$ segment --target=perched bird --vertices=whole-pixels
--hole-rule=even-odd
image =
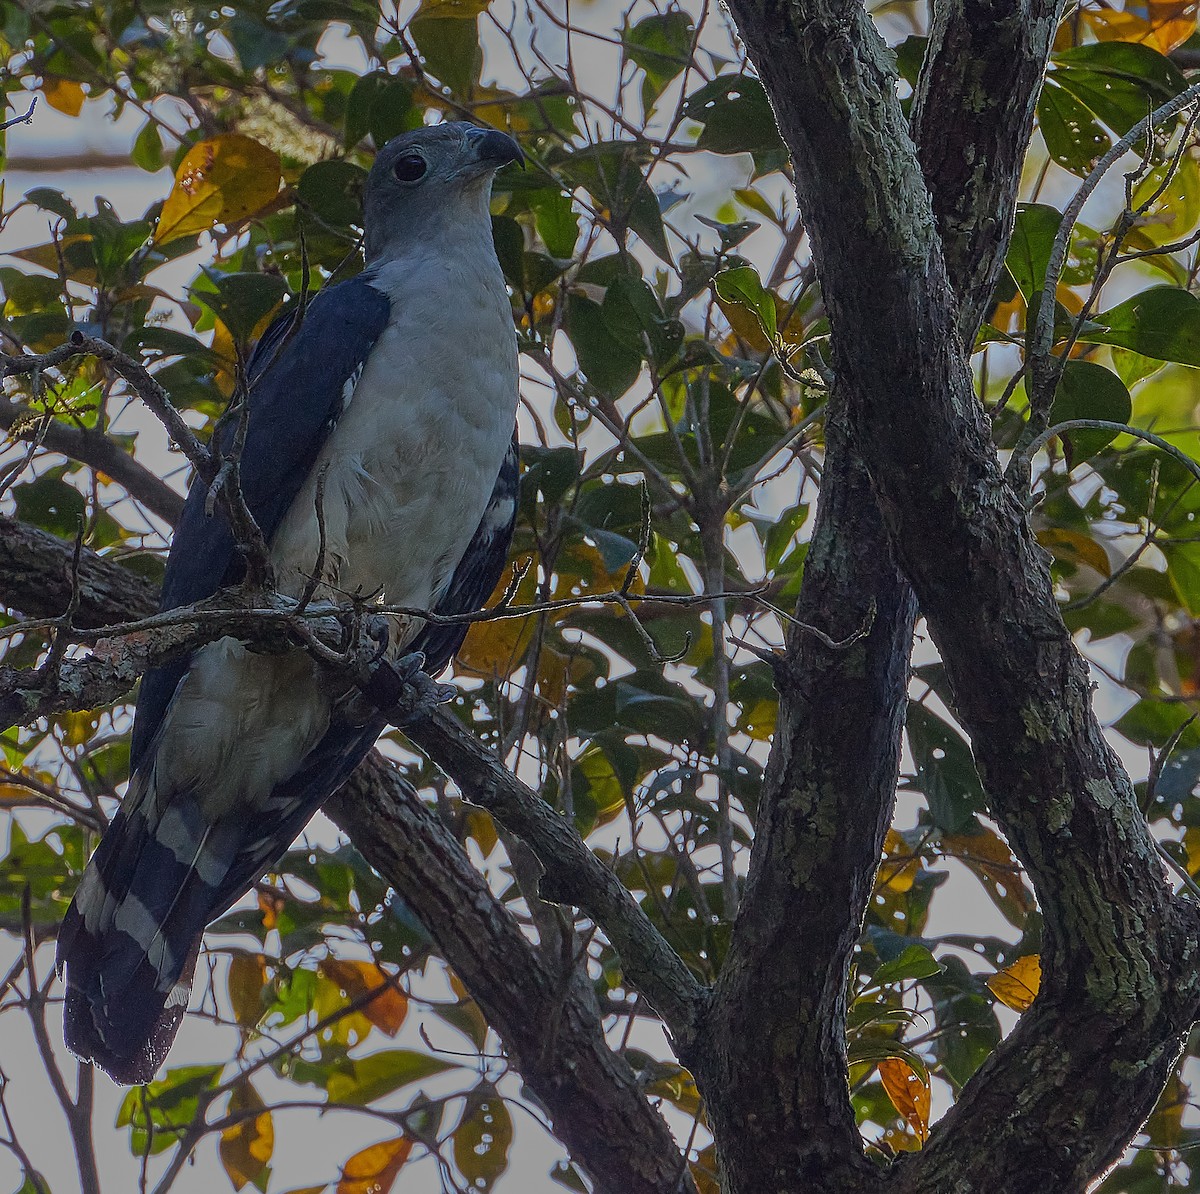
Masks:
[[[357,277],[321,291],[299,321],[284,315],[265,335],[247,365],[248,413],[240,467],[243,495],[266,539],[278,590],[298,598],[323,557],[317,600],[346,600],[346,593],[415,609],[452,613],[480,609],[501,574],[516,512],[517,349],[509,299],[492,240],[489,199],[494,172],[523,156],[513,139],[498,131],[449,122],[397,136],[379,152],[364,189],[365,269]],[[163,1061],[184,1014],[203,931],[279,859],[318,807],[369,751],[384,723],[349,687],[338,692],[305,652],[258,654],[225,637],[144,676],[137,705],[128,793],[87,868],[59,934],[57,963],[66,980],[65,1035],[70,1049],[126,1085],[150,1080]],[[193,485],[168,558],[161,607],[189,605],[243,579],[244,562],[222,513],[206,514],[207,486]],[[460,647],[466,627],[395,618],[387,649],[437,675]],[[227,422],[217,439],[229,443],[234,428]]]

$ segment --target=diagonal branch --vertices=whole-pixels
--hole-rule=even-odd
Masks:
[[[403,732],[452,778],[468,801],[485,808],[530,847],[544,870],[539,891],[544,900],[574,905],[601,927],[621,957],[626,978],[644,995],[674,1036],[678,1050],[686,1051],[694,1037],[706,993],[614,873],[596,857],[568,822],[511,773],[494,753],[483,746],[453,717],[439,710],[428,717],[402,726]]]
[[[531,945],[510,913],[495,897],[456,840],[392,767],[373,755],[329,803],[326,810],[413,909],[513,1055],[521,1075],[550,1114],[556,1133],[604,1194],[687,1194],[694,1189],[684,1161],[666,1125],[646,1100],[628,1063],[606,1045],[592,985],[576,966],[562,967],[561,962]]]
[[[37,422],[31,433],[20,430],[21,437],[34,439],[41,447],[80,462],[106,475],[125,488],[129,495],[166,522],[174,526],[182,512],[184,499],[170,486],[101,432],[71,426],[57,419],[43,417],[18,404],[0,401],[0,427],[10,431],[15,425],[22,426],[31,415]]]

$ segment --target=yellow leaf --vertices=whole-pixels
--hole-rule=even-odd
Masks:
[[[47,104],[68,116],[75,117],[79,115],[86,96],[81,84],[75,81],[45,76],[43,82],[42,91]]]
[[[249,1082],[245,1081],[234,1087],[230,1098],[229,1113],[239,1117],[237,1122],[222,1131],[219,1148],[222,1163],[235,1189],[239,1190],[245,1185],[256,1182],[266,1167],[272,1155],[274,1142],[272,1115]]]
[[[735,727],[741,732],[746,733],[752,738],[758,741],[770,741],[776,726],[778,710],[778,701],[774,699],[762,698],[752,704],[740,714]]]
[[[227,977],[227,989],[235,1020],[241,1027],[251,1027],[257,1023],[262,1014],[263,1008],[261,994],[267,979],[264,955],[238,951],[232,956]]]
[[[1094,35],[1101,41],[1121,41],[1146,44],[1164,54],[1168,54],[1188,39],[1196,31],[1197,17],[1197,5],[1195,0],[1145,0],[1144,6],[1145,16],[1134,12],[1103,9],[1084,12],[1082,16]]]
[[[1190,1108],[1190,1090],[1176,1072],[1166,1086],[1151,1117],[1147,1120],[1142,1130],[1149,1138],[1149,1146],[1156,1149],[1177,1147],[1183,1142],[1183,1131],[1182,1120],[1184,1112]]]
[[[928,1137],[931,1093],[928,1081],[920,1075],[905,1061],[899,1058],[888,1058],[879,1062],[877,1069],[886,1093],[915,1136],[923,1144]]]
[[[1031,1006],[1039,990],[1041,974],[1040,961],[1038,955],[1026,955],[1017,959],[1009,966],[990,977],[986,982],[995,997],[1006,1006],[1018,1012],[1023,1012]]]
[[[337,985],[350,1001],[356,1001],[374,991],[374,997],[359,1009],[371,1023],[389,1036],[394,1036],[404,1022],[408,1008],[407,996],[393,982],[389,975],[373,962],[368,961],[327,958],[318,964],[319,971]]]
[[[516,666],[532,638],[535,626],[534,617],[530,617],[483,621],[472,624],[457,658],[460,665],[485,676],[506,677]],[[523,605],[532,603],[537,595],[537,569],[531,565],[518,585],[511,604]],[[508,568],[502,577],[488,604],[493,605],[503,596],[512,580],[512,569]]]
[[[1076,564],[1085,564],[1106,577],[1111,576],[1111,565],[1105,549],[1092,538],[1078,531],[1055,527],[1046,527],[1036,533],[1037,542],[1055,557]]]
[[[956,858],[972,871],[1007,918],[1015,924],[1022,923],[1023,919],[1034,907],[1033,895],[1023,880],[1021,870],[1006,842],[990,830],[975,834],[942,835],[940,843],[943,854]]]
[[[63,740],[66,745],[74,747],[79,746],[87,742],[98,727],[99,720],[94,714],[84,711],[66,713],[60,716],[58,720],[63,732]]]
[[[282,177],[279,158],[271,149],[242,134],[222,134],[216,137],[199,142],[190,149],[180,163],[172,189],[163,207],[154,236],[155,243],[162,244],[203,231],[210,231],[215,225],[235,223],[260,210],[276,197]]]
[[[748,347],[757,352],[764,352],[770,349],[771,343],[762,329],[754,312],[744,305],[717,297],[715,302],[725,316],[734,332]]]
[[[898,832],[889,829],[885,839],[883,859],[876,880],[876,888],[887,888],[894,892],[901,894],[908,892],[912,887],[921,865],[920,857],[914,853]]]
[[[722,1194],[719,1178],[715,1146],[710,1144],[698,1154],[695,1160],[689,1163],[690,1172],[699,1194]]]
[[[466,836],[474,840],[477,844],[484,858],[489,857],[499,840],[494,821],[490,815],[482,809],[472,808],[465,813],[464,822]]]
[[[345,1164],[335,1194],[387,1194],[391,1189],[397,1175],[407,1160],[413,1148],[413,1141],[404,1136],[391,1141],[380,1142],[353,1155]]]

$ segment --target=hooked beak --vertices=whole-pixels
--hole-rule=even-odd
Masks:
[[[478,161],[489,166],[494,170],[512,162],[518,162],[523,169],[525,165],[525,157],[515,139],[500,130],[475,126],[468,130],[468,134],[475,147]]]

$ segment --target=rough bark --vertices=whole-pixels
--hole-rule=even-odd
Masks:
[[[780,716],[766,782],[746,901],[714,1003],[710,1055],[697,1059],[714,1121],[727,1120],[732,1130],[719,1134],[728,1184],[736,1190],[843,1189],[874,1185],[880,1175],[864,1161],[846,1090],[844,1032],[846,972],[879,856],[879,839],[890,815],[905,694],[904,677],[915,607],[909,586],[890,563],[890,547],[856,448],[836,422],[829,439],[817,525],[797,617],[818,622],[831,610],[874,611],[874,631],[856,652],[833,656],[796,637],[780,687]],[[973,341],[1007,248],[1019,177],[1046,54],[1054,4],[1006,6],[985,3],[949,3],[937,9],[914,114],[928,189],[934,198],[955,289],[962,299],[957,326],[965,342]],[[856,733],[865,709],[877,720],[873,733]],[[816,859],[797,878],[789,858]],[[765,1073],[774,1081],[757,1085],[748,1077]]]
[[[778,5],[739,0],[733,11],[770,94],[796,166],[797,187],[834,332],[834,365],[847,394],[853,439],[867,466],[900,565],[913,584],[947,667],[960,719],[969,731],[994,814],[1034,882],[1045,914],[1044,991],[1036,1009],[967,1088],[924,1152],[896,1174],[903,1190],[1080,1191],[1128,1140],[1149,1110],[1195,1009],[1193,909],[1173,902],[1128,781],[1092,716],[1087,671],[1058,615],[1043,554],[1032,539],[1020,498],[1005,485],[971,383],[932,205],[896,97],[894,74],[871,23],[857,4],[819,2]]]
[[[693,1189],[686,1165],[664,1121],[648,1104],[629,1065],[606,1044],[594,992],[573,958],[554,958],[532,945],[444,826],[394,770],[377,757],[366,761],[326,808],[378,871],[393,883],[424,924],[511,1053],[517,1069],[549,1113],[558,1136],[594,1179],[598,1190],[612,1194],[662,1194]]]
[[[947,268],[958,298],[957,324],[965,344],[972,345],[1000,274],[1011,234],[1022,166],[1033,126],[1036,103],[1055,30],[1063,7],[1061,0],[943,0],[933,6],[928,45],[912,110],[912,133],[932,203]]]
[[[746,891],[703,1036],[694,1053],[683,1055],[701,1082],[728,1192],[758,1193],[869,1190],[878,1172],[865,1157],[848,1094],[845,1024],[848,973],[893,806],[916,602],[892,563],[864,471],[850,452],[838,420],[831,421],[820,505],[796,616],[841,640],[869,624],[870,632],[847,649],[835,652],[797,628],[789,636],[786,657],[777,668],[779,715],[765,780]]]
[[[39,421],[23,434],[39,443],[41,447],[83,463],[104,474],[123,487],[128,494],[170,525],[174,525],[182,512],[184,498],[168,484],[140,463],[122,447],[101,432],[80,427],[74,427],[52,418],[44,425]],[[0,428],[8,430],[31,414],[28,408],[15,403],[0,401]]]
[[[66,611],[72,597],[72,553],[58,537],[9,518],[0,517],[0,581],[4,585],[0,601],[32,617],[57,617]],[[75,623],[80,628],[91,629],[153,614],[157,607],[157,587],[149,581],[87,550],[81,553],[78,580],[80,591]]]

